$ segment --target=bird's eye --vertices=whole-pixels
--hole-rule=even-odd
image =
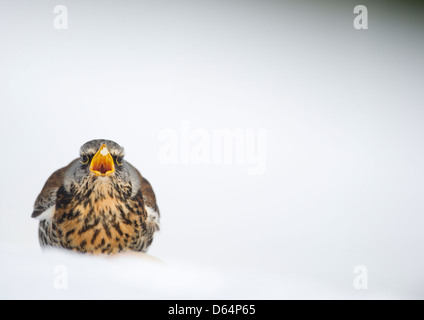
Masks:
[[[123,157],[122,156],[118,156],[117,158],[116,156],[116,161],[117,165],[121,165],[119,166],[123,165]]]
[[[89,161],[89,157],[86,155],[82,155],[81,157],[81,161],[83,164],[87,164]]]

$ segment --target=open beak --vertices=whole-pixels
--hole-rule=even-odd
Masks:
[[[113,159],[110,153],[105,144],[103,144],[93,158],[91,162],[90,169],[92,172],[96,174],[96,176],[107,176],[114,172],[115,171],[115,167]]]

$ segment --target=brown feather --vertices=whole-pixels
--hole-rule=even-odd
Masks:
[[[69,164],[69,165],[58,170],[53,173],[46,182],[42,190],[38,196],[35,202],[34,206],[34,210],[31,217],[35,218],[42,214],[46,210],[50,207],[54,205],[56,201],[56,193],[63,184],[65,175],[67,171],[78,159],[76,159]]]

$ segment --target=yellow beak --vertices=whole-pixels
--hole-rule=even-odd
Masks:
[[[115,167],[113,159],[110,153],[105,144],[103,144],[93,158],[91,162],[90,169],[92,172],[96,174],[96,176],[107,176],[114,172],[115,171]]]

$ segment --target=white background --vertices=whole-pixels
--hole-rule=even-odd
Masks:
[[[423,29],[422,8],[369,5],[369,31],[353,29],[353,4],[311,1],[119,1],[0,1],[0,132],[1,136],[0,187],[1,298],[82,298],[105,297],[164,298],[424,298],[423,169],[424,158]],[[150,180],[156,192],[162,215],[162,228],[148,253],[168,265],[158,267],[130,258],[113,260],[39,253],[36,222],[30,218],[33,203],[50,173],[77,157],[80,145],[94,138],[112,139],[125,147],[128,159]],[[170,128],[179,131],[182,121],[188,121],[193,129],[265,129],[267,133],[267,171],[255,177],[247,174],[248,165],[163,165],[157,156],[163,144],[158,138],[161,131]],[[53,289],[54,265],[63,264],[69,268],[69,288],[66,292]],[[60,31],[53,29],[53,8],[60,3],[69,9],[69,30]],[[364,264],[369,270],[369,290],[365,292],[353,289],[353,268]]]

